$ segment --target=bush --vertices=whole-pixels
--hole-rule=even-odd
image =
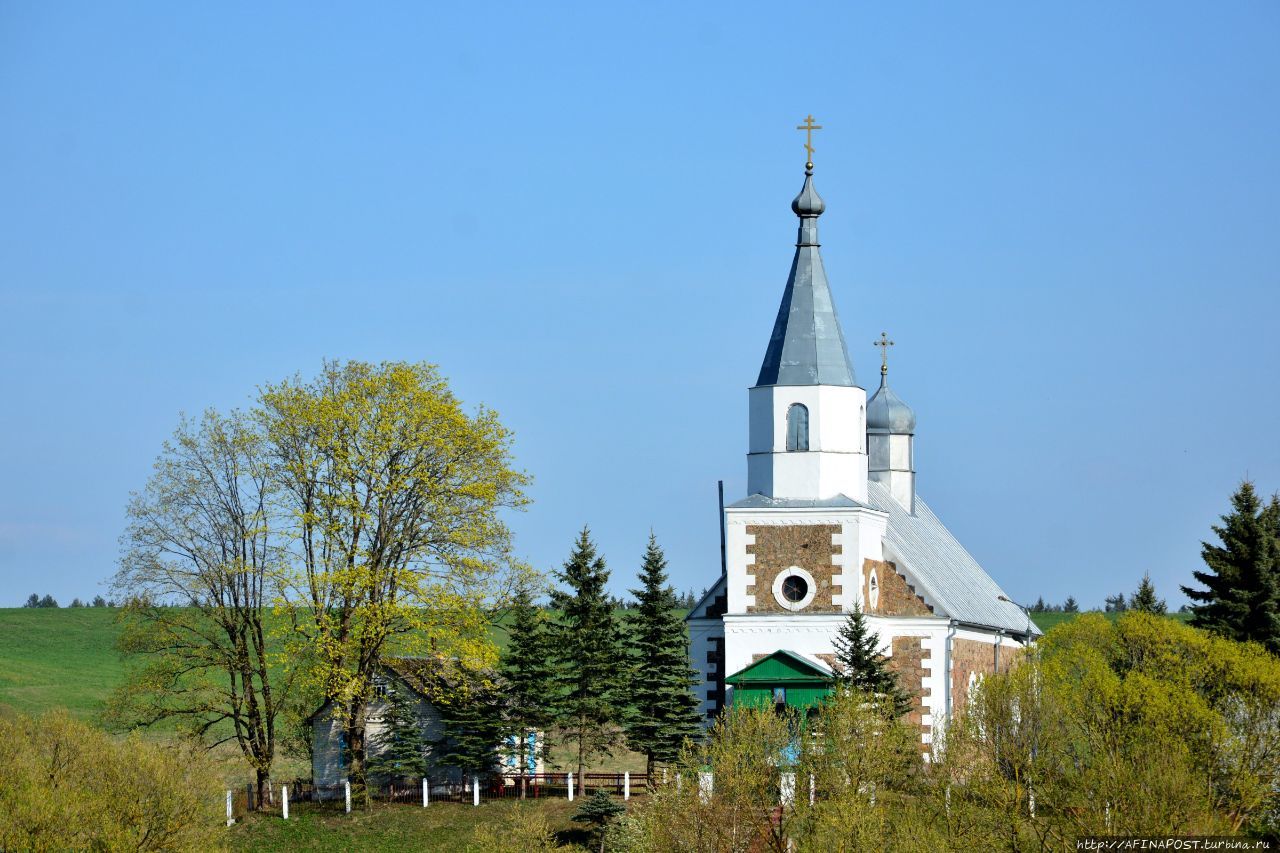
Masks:
[[[222,843],[220,787],[202,752],[146,742],[134,736],[119,740],[58,710],[36,718],[17,716],[0,720],[0,804],[0,850],[218,850]]]

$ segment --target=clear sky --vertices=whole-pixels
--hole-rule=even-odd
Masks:
[[[718,575],[717,478],[733,500],[744,495],[747,389],[758,372],[791,260],[804,155],[795,125],[810,111],[825,128],[815,138],[824,258],[860,384],[876,387],[878,333],[891,333],[893,387],[916,409],[919,492],[1013,598],[1100,603],[1106,594],[1133,590],[1145,569],[1176,606],[1210,526],[1246,474],[1266,493],[1280,488],[1280,399],[1280,4],[1260,3],[704,4],[2,3],[0,17],[0,605],[18,605],[31,591],[89,598],[114,571],[125,504],[182,412],[247,405],[259,383],[317,370],[323,358],[437,362],[466,402],[490,404],[516,432],[517,461],[535,477],[532,508],[514,520],[520,551],[540,568],[556,568],[586,522],[613,568],[615,593],[631,585],[650,527],[667,550],[676,585],[701,589]]]

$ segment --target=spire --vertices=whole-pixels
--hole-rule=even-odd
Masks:
[[[796,251],[773,331],[757,381],[757,386],[776,385],[857,385],[819,251],[817,220],[825,210],[825,204],[813,186],[813,165],[811,160],[806,164],[804,185],[792,204],[792,210],[800,219]],[[806,148],[812,155],[812,147],[807,143]]]

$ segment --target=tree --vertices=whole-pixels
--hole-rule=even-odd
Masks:
[[[1124,612],[1127,608],[1125,596],[1122,592],[1112,596],[1108,596],[1105,600],[1105,612],[1116,612],[1114,613]]]
[[[40,599],[38,606],[42,608],[58,608],[59,606],[58,602],[51,595],[47,594]]]
[[[439,763],[460,767],[467,776],[487,776],[494,772],[498,763],[498,748],[508,731],[506,716],[506,685],[488,673],[469,671],[459,668],[457,675],[436,701],[443,728],[443,736],[433,744]]]
[[[688,639],[686,629],[676,610],[676,593],[667,583],[665,555],[651,532],[640,572],[641,588],[631,591],[637,602],[636,608],[627,614],[626,631],[631,651],[631,662],[635,675],[631,681],[630,698],[633,713],[627,723],[626,732],[630,748],[647,756],[647,773],[652,776],[657,761],[669,763],[675,760],[685,739],[700,736],[699,703],[692,690],[698,678],[689,665]]]
[[[554,722],[559,687],[553,660],[553,649],[544,612],[533,604],[531,585],[526,582],[518,587],[511,607],[510,640],[501,660],[500,671],[507,685],[507,717],[510,732],[515,736],[515,748],[521,779],[521,798],[525,795],[529,758],[538,758],[529,754],[528,732],[542,732],[535,743],[535,749],[545,754],[547,740],[544,734]]]
[[[869,629],[859,605],[855,603],[853,610],[848,615],[835,640],[836,658],[841,670],[837,675],[838,683],[845,687],[879,697],[886,697],[895,717],[901,717],[910,711],[914,704],[913,698],[901,688],[895,674],[887,667],[887,658],[878,652],[878,639]]]
[[[291,624],[291,649],[308,657],[307,682],[331,702],[348,738],[351,780],[362,790],[365,777],[365,717],[374,675],[391,643],[400,655],[422,653],[457,659],[475,672],[492,672],[498,653],[486,633],[492,605],[504,601],[511,579],[524,568],[512,558],[510,532],[500,517],[502,510],[524,507],[527,476],[511,467],[511,435],[494,412],[482,406],[469,415],[434,366],[428,364],[327,362],[316,380],[291,379],[263,389],[258,416],[265,430],[282,491],[281,504],[295,524],[291,531],[293,579],[285,605]]]
[[[36,608],[41,606],[39,594],[33,593],[28,598],[22,607],[29,608]]]
[[[373,747],[368,762],[367,770],[370,775],[392,779],[408,777],[426,777],[428,770],[427,754],[430,746],[425,735],[418,710],[419,699],[412,689],[399,680],[389,678],[382,717],[384,727],[369,743]]]
[[[108,605],[106,600],[100,595],[96,595],[93,600],[91,606],[96,608],[99,607],[107,607]]]
[[[1223,523],[1212,527],[1222,546],[1202,542],[1202,556],[1208,571],[1193,571],[1194,578],[1204,589],[1183,586],[1182,590],[1193,602],[1191,624],[1237,640],[1251,640],[1261,643],[1273,653],[1280,654],[1280,542],[1280,498],[1275,497],[1264,507],[1251,482],[1244,481],[1231,499],[1234,511],[1221,517]]]
[[[237,412],[227,416],[210,411],[197,421],[183,419],[160,454],[144,490],[130,499],[122,560],[113,587],[127,602],[117,646],[133,661],[124,684],[111,695],[107,721],[120,728],[176,723],[179,729],[204,741],[210,748],[232,740],[256,774],[258,802],[264,802],[276,753],[276,723],[296,670],[281,671],[272,665],[279,648],[269,648],[267,611],[283,592],[281,570],[282,540],[270,512],[276,497],[261,433],[251,419]]]
[[[1164,615],[1167,611],[1166,604],[1163,599],[1157,599],[1154,585],[1147,572],[1144,576],[1136,592],[1130,597],[1128,606],[1129,610],[1156,615]]]
[[[1047,608],[1043,596],[1039,596],[1035,604],[1029,609],[1033,612],[1045,612]]]
[[[1079,609],[1078,604],[1073,596],[1068,596],[1062,607],[1063,613],[1078,613]]]
[[[69,607],[74,608],[81,608],[86,606],[78,597],[75,597],[70,604]]]
[[[603,853],[605,841],[605,831],[608,823],[618,816],[626,812],[626,807],[615,801],[610,794],[602,790],[597,790],[593,795],[583,801],[581,805],[571,818],[575,822],[591,824],[592,832],[599,840],[599,852]]]
[[[567,590],[552,590],[552,604],[561,611],[561,620],[554,630],[557,666],[561,683],[560,728],[566,739],[574,745],[577,771],[581,779],[588,759],[597,754],[611,755],[618,740],[618,729],[626,721],[627,697],[625,689],[630,674],[616,618],[608,603],[605,588],[609,575],[604,559],[597,554],[588,529],[584,526],[569,558],[556,576],[567,586]]]

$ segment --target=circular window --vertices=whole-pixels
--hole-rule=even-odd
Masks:
[[[806,596],[808,592],[808,584],[803,578],[798,575],[792,575],[785,578],[782,585],[782,593],[784,598],[793,603],[797,603],[803,600]]]
[[[783,608],[793,611],[798,611],[809,605],[815,596],[817,586],[815,580],[808,572],[801,568],[793,566],[780,573],[776,578],[773,585],[773,592],[776,600]]]

